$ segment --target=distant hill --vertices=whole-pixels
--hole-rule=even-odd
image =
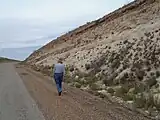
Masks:
[[[0,63],[5,62],[20,62],[18,60],[8,59],[9,58],[0,57]]]
[[[29,47],[15,48],[4,48],[0,49],[0,56],[7,58],[15,59],[19,60],[23,60],[36,50],[42,46],[32,46],[34,47]]]

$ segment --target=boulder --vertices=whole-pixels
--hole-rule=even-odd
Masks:
[[[101,89],[105,90],[106,89],[106,85],[105,84],[104,85],[102,81],[98,81],[95,83],[99,89]]]
[[[86,86],[81,86],[81,88],[80,89],[84,91],[88,91],[90,89],[89,84],[88,86],[84,87]]]
[[[111,94],[109,93],[105,90],[99,90],[98,93],[100,93],[102,95],[111,97]]]
[[[130,110],[135,111],[136,111],[136,106],[134,102],[135,101],[127,101],[128,106]]]
[[[75,78],[76,80],[80,77],[76,75]]]

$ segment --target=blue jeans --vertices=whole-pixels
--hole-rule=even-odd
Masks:
[[[57,88],[58,92],[62,92],[62,85],[63,77],[63,73],[54,73],[54,77]]]

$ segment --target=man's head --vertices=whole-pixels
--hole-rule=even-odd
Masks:
[[[59,58],[58,63],[62,63],[61,64],[63,63],[63,59],[61,58]]]

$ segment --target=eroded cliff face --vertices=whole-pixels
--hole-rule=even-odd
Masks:
[[[100,19],[87,24],[76,29],[56,39],[32,54],[25,62],[42,70],[43,71],[47,71],[60,57],[64,59],[64,62],[68,65],[73,66],[81,72],[86,73],[91,73],[96,76],[96,80],[92,81],[92,85],[89,85],[89,89],[93,87],[93,85],[99,86],[98,90],[103,89],[111,92],[112,90],[113,94],[112,95],[118,96],[129,99],[137,98],[136,100],[140,98],[141,103],[145,103],[144,100],[147,101],[145,96],[152,96],[149,103],[154,103],[147,106],[156,106],[158,110],[160,106],[160,86],[159,88],[160,80],[160,0],[138,0],[131,3]],[[76,80],[74,85],[83,88],[88,87],[89,82],[83,82],[89,79],[83,76],[74,75]],[[122,90],[124,85],[128,87],[125,91]],[[43,70],[46,65],[48,69]],[[123,91],[122,93],[116,93],[119,91]],[[112,88],[108,88],[109,85]],[[145,105],[140,106],[144,107]]]
[[[151,0],[139,0],[137,1],[132,3],[96,21],[94,21],[86,25],[80,27],[75,30],[70,32],[65,35],[62,36],[53,41],[52,41],[34,53],[27,59],[27,63],[31,64],[42,65],[51,65],[60,57],[64,58],[65,62],[68,64],[73,64],[80,69],[83,69],[82,65],[83,66],[87,63],[91,62],[92,61],[96,58],[102,55],[102,53],[105,53],[106,49],[105,50],[106,45],[113,47],[110,49],[115,49],[117,48],[113,45],[118,43],[119,41],[123,41],[130,38],[141,37],[146,32],[152,29],[156,21],[158,22],[158,19],[160,15],[159,8],[159,1]],[[150,25],[152,28],[148,28]]]

